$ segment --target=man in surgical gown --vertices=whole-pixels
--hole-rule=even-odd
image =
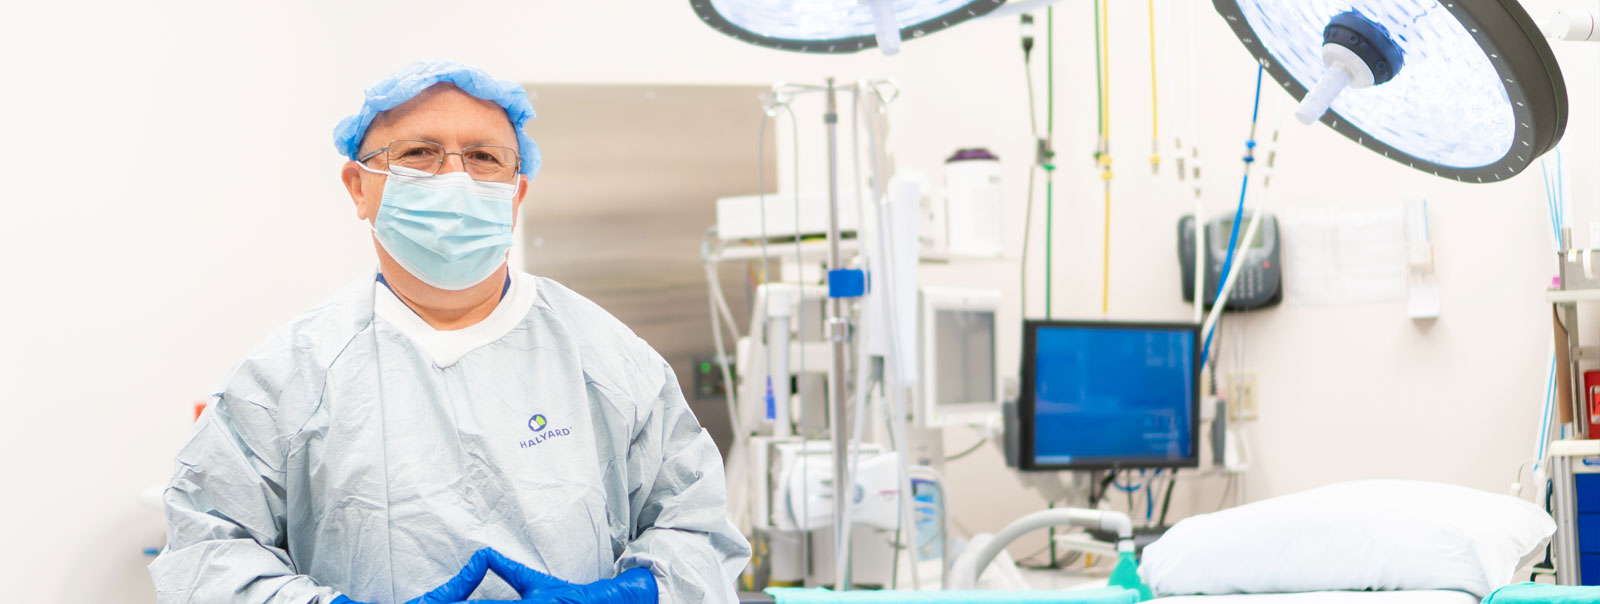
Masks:
[[[573,584],[596,583],[636,567],[649,570],[663,603],[729,602],[750,549],[727,517],[723,471],[716,447],[691,412],[666,361],[608,312],[554,281],[510,271],[505,263],[511,225],[540,157],[522,128],[532,109],[521,88],[459,63],[415,63],[367,90],[362,112],[340,124],[335,142],[350,159],[341,174],[360,218],[371,224],[380,267],[274,333],[224,379],[177,460],[177,470],[165,493],[169,543],[150,567],[161,603],[252,603],[407,602],[450,580],[478,548],[492,547],[514,561]],[[394,165],[424,151],[398,151],[409,139],[443,151],[435,175]],[[518,593],[492,577],[472,597],[516,601]],[[489,182],[489,163],[514,161],[507,183]],[[484,149],[511,149],[499,159]]]

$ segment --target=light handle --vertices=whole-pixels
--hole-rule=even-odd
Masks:
[[[896,55],[900,51],[901,42],[900,27],[895,13],[894,0],[860,0],[869,5],[872,12],[876,38],[879,48],[883,55],[888,56]]]

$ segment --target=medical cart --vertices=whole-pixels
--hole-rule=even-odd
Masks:
[[[1600,586],[1600,440],[1567,440],[1550,443],[1554,510],[1557,527],[1553,544],[1555,555],[1557,584]]]

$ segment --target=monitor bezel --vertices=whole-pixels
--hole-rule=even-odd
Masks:
[[[1018,402],[1019,451],[1018,462],[1019,469],[1031,471],[1071,471],[1182,468],[1195,468],[1199,465],[1201,441],[1199,412],[1201,395],[1201,367],[1199,362],[1202,345],[1200,325],[1186,322],[1123,322],[1076,320],[1025,319],[1024,324],[1021,380]],[[1189,331],[1194,344],[1192,355],[1194,366],[1192,373],[1190,412],[1191,447],[1189,456],[1183,459],[1152,460],[1148,459],[1099,459],[1085,462],[1041,463],[1036,459],[1035,386],[1037,335],[1041,328],[1072,328],[1109,329],[1147,331]]]

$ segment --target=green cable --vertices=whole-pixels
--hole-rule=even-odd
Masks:
[[[1101,21],[1099,0],[1090,0],[1094,7],[1095,53],[1096,79],[1098,122],[1098,131],[1102,136],[1105,131],[1104,101],[1101,47],[1102,43],[1100,25]]]
[[[1057,563],[1056,534],[1056,527],[1053,525],[1049,527],[1048,535],[1050,558],[1050,567],[1055,567]],[[1047,502],[1047,509],[1054,509],[1054,502]]]
[[[1047,320],[1052,318],[1052,275],[1053,237],[1052,233],[1053,215],[1053,176],[1047,172],[1046,197],[1046,257],[1045,266],[1046,274],[1045,293],[1046,305],[1045,316]]]
[[[1053,256],[1053,157],[1048,157],[1044,168],[1046,172],[1046,217],[1045,300],[1046,304],[1045,315],[1046,320],[1052,318],[1053,266],[1052,262]],[[1053,156],[1054,89],[1053,78],[1054,73],[1053,64],[1053,7],[1047,7],[1046,57],[1047,61],[1047,130],[1046,135],[1047,145]]]
[[[1047,7],[1047,30],[1046,34],[1047,44],[1047,138],[1053,139],[1053,116],[1054,112],[1053,93],[1054,89],[1053,82],[1054,71],[1053,66],[1053,7]]]

